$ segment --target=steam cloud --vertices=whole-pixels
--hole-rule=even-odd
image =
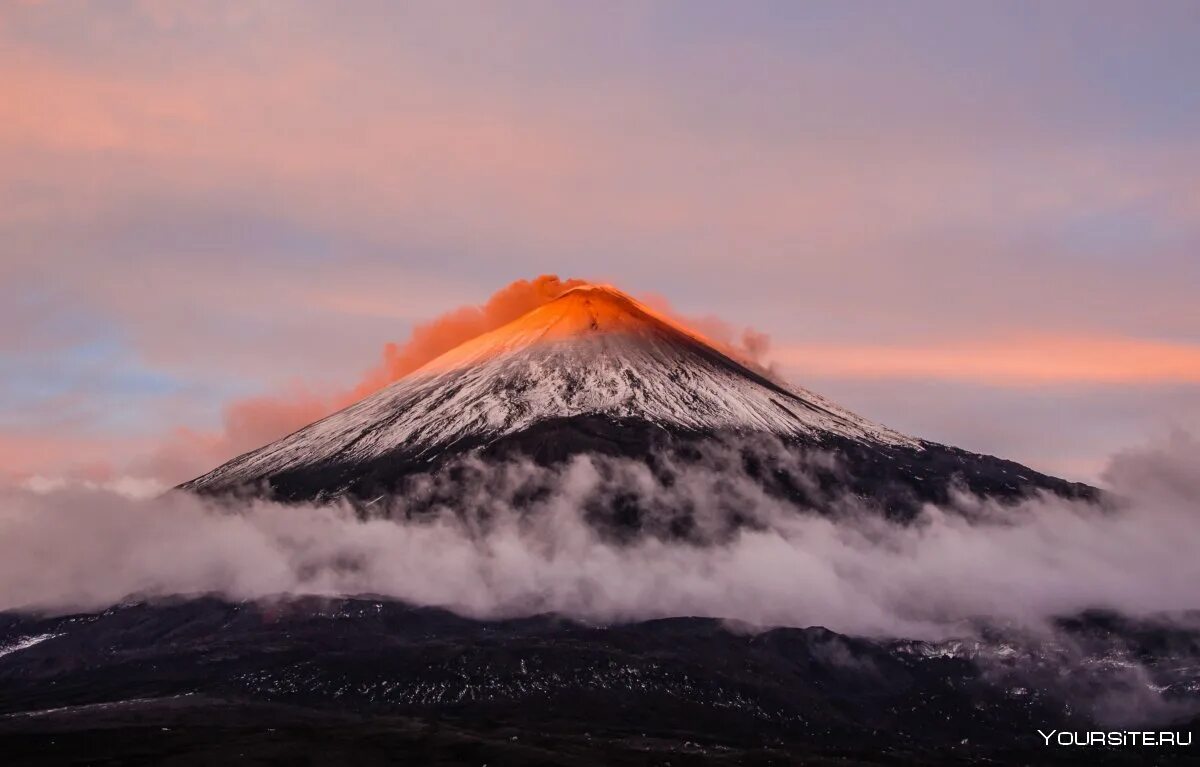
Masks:
[[[963,630],[963,622],[981,616],[1027,624],[1089,608],[1109,608],[1133,615],[1199,608],[1200,550],[1200,442],[1180,434],[1164,444],[1115,456],[1106,477],[1119,501],[1108,509],[1046,496],[1011,508],[964,495],[949,508],[927,507],[913,525],[894,524],[851,504],[833,518],[808,512],[766,495],[721,453],[677,470],[673,481],[665,483],[640,464],[614,459],[579,459],[555,470],[524,464],[474,467],[444,512],[416,517],[407,511],[443,491],[433,479],[397,500],[390,517],[362,520],[343,507],[288,506],[248,501],[230,509],[181,492],[153,499],[133,499],[98,489],[65,488],[8,492],[0,497],[0,607],[60,610],[105,606],[127,597],[217,592],[238,600],[286,593],[377,594],[483,617],[551,611],[601,621],[687,615],[715,616],[761,625],[824,626],[845,633],[937,638]],[[700,545],[654,535],[619,543],[585,521],[583,510],[630,492],[651,509],[689,508],[719,543]],[[719,529],[731,508],[756,524],[724,535]]]
[[[467,340],[500,327],[561,296],[565,291],[589,283],[578,279],[563,279],[555,275],[542,275],[530,280],[517,280],[496,292],[484,304],[459,307],[415,327],[406,343],[385,343],[379,363],[364,374],[358,383],[343,391],[320,393],[297,385],[286,391],[234,400],[225,407],[220,431],[204,432],[186,428],[177,428],[154,454],[135,467],[137,474],[146,475],[174,484],[191,478],[239,454],[266,444],[351,404],[392,383]],[[732,355],[761,366],[769,346],[769,336],[750,328],[739,329],[715,317],[687,318],[674,311],[663,297],[647,296],[648,305],[693,328]]]

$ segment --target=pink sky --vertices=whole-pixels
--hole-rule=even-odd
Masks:
[[[659,295],[688,317],[711,316],[770,335],[770,357],[787,377],[901,430],[1089,479],[1108,453],[1175,428],[1200,429],[1200,187],[1200,15],[1193,4],[1064,3],[1024,10],[923,2],[901,14],[857,3],[753,4],[362,4],[348,10],[322,4],[44,1],[0,6],[0,473],[11,476],[113,473],[174,481],[277,428],[270,421],[232,440],[245,402],[287,402],[293,417],[326,409],[377,365],[386,342],[405,343],[415,327],[458,307],[479,305],[511,281],[549,273],[608,281],[636,295]]]

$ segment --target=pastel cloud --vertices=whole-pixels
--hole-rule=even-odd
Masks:
[[[1035,335],[1014,338],[988,339],[919,345],[797,345],[773,349],[773,359],[790,369],[822,376],[880,378],[918,378],[972,381],[996,385],[1040,387],[1058,384],[1200,384],[1200,345],[1130,338],[1089,336]]]
[[[13,456],[23,472],[54,468],[75,438],[85,464],[105,436],[117,465],[170,418],[185,434],[230,436],[191,450],[208,461],[337,404],[386,340],[405,338],[448,307],[474,305],[513,277],[549,271],[594,276],[638,294],[659,293],[688,315],[717,315],[771,331],[774,357],[803,384],[829,380],[834,398],[869,380],[934,380],[1031,391],[1043,385],[1126,387],[1129,401],[1166,403],[1165,387],[1196,386],[1192,345],[1200,343],[1200,146],[1199,19],[1192,4],[1062,4],[1031,19],[1004,9],[932,4],[898,14],[866,5],[606,4],[602,7],[368,6],[349,11],[316,4],[114,2],[103,6],[48,3],[0,7],[0,352],[43,358],[37,369],[94,401],[91,411],[145,413],[127,432],[99,422],[44,431],[56,444]],[[183,382],[174,397],[111,394],[54,361],[79,337],[46,341],[38,329],[75,310],[119,328],[126,368]],[[981,408],[967,437],[991,446],[1005,427]],[[886,421],[909,412],[908,401],[879,397],[866,414]],[[0,411],[29,412],[29,394],[0,389]],[[1037,450],[1036,421],[1027,444],[1013,443],[1018,458]],[[39,296],[33,315],[17,298]],[[11,445],[31,435],[8,429]]]

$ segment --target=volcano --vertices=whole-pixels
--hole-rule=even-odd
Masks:
[[[1044,475],[1018,464],[907,436],[855,414],[810,391],[798,388],[610,286],[578,286],[511,322],[448,351],[393,384],[344,409],[261,448],[248,452],[181,486],[185,490],[214,494],[257,488],[283,501],[377,498],[399,489],[407,477],[438,471],[449,462],[469,454],[502,461],[522,455],[548,465],[585,453],[650,461],[664,452],[691,452],[704,443],[733,441],[745,447],[748,470],[761,472],[763,445],[796,453],[829,452],[841,468],[822,473],[822,484],[878,500],[892,513],[912,512],[922,501],[944,502],[956,486],[987,497],[1017,498],[1042,490],[1072,497],[1089,494],[1090,488]],[[777,492],[796,495],[802,485],[767,469],[763,478]]]
[[[1005,625],[942,641],[842,635],[821,627],[750,628],[711,614],[619,617],[599,625],[543,610],[537,599],[496,615],[475,616],[376,594],[286,594],[257,602],[191,594],[166,600],[132,598],[99,612],[59,615],[0,611],[0,748],[10,762],[81,764],[105,754],[112,763],[218,762],[367,764],[841,764],[1040,763],[1046,760],[1038,727],[1090,731],[1109,724],[1112,695],[1138,695],[1126,716],[1140,729],[1145,688],[1161,691],[1174,728],[1194,730],[1200,631],[1097,612],[1063,619],[1053,640]],[[621,463],[618,483],[633,475],[704,491],[729,486],[748,492],[657,495],[620,487],[595,508],[581,490],[561,509],[599,532],[667,557],[709,552],[704,566],[725,573],[728,541],[762,522],[751,513],[759,488],[806,511],[837,514],[847,497],[903,520],[961,490],[1004,501],[1043,492],[1078,497],[1095,492],[1013,463],[900,434],[797,387],[611,287],[589,286],[569,290],[515,320],[458,346],[375,394],[181,486],[205,494],[265,493],[283,501],[341,500],[367,515],[430,510],[469,517],[460,528],[485,559],[531,555],[503,536],[488,541],[487,504],[475,515],[473,498],[502,496],[506,476],[568,478],[563,462],[590,461],[596,474]],[[330,561],[288,554],[299,570],[371,568],[356,548],[332,547]],[[794,578],[795,593],[824,587],[803,572],[790,573],[764,549],[773,578]],[[533,545],[558,550],[553,511]],[[578,591],[585,604],[606,586],[592,573]],[[654,593],[674,587],[669,577],[627,587]],[[1106,763],[1135,764],[1142,755],[1106,750]],[[412,505],[430,485],[445,492],[426,507]],[[553,555],[571,569],[578,565],[567,546]],[[376,502],[389,494],[401,497],[393,509]],[[517,514],[538,509],[536,491]],[[693,484],[697,468],[714,481]],[[1098,763],[1092,749],[1078,763]]]

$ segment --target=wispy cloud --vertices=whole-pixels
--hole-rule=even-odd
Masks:
[[[947,379],[999,386],[1038,387],[1060,384],[1200,384],[1200,345],[1121,337],[1049,335],[1029,335],[1017,337],[906,345],[817,344],[777,346],[772,351],[772,358],[793,373],[835,377]]]

